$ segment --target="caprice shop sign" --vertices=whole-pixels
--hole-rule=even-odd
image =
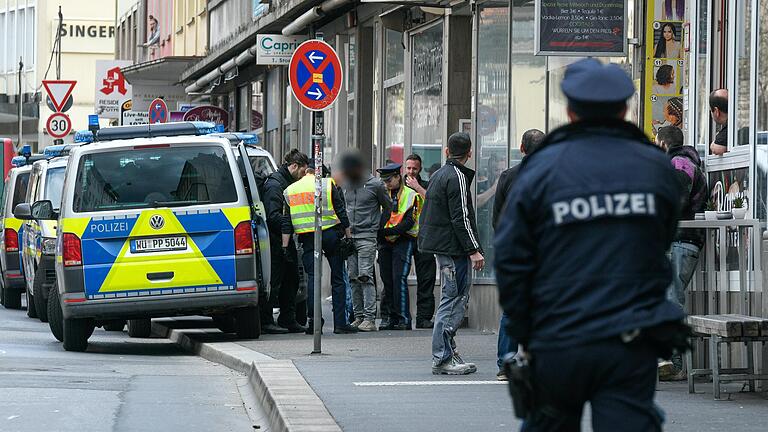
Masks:
[[[279,35],[266,34],[257,36],[257,64],[264,65],[289,65],[293,53],[300,44],[308,40],[308,36],[287,36]]]

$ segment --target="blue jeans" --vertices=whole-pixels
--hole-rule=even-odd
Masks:
[[[509,317],[506,313],[502,313],[499,327],[497,345],[497,365],[500,371],[502,368],[503,357],[507,354],[517,352],[518,344],[507,332],[507,328],[509,321]]]
[[[432,342],[433,365],[437,366],[448,360],[454,355],[456,348],[454,337],[464,318],[469,298],[469,293],[472,281],[471,264],[468,256],[458,256],[436,255],[441,277],[442,288],[441,299],[435,317]]]
[[[667,291],[667,298],[685,310],[685,291],[692,278],[698,262],[700,250],[697,246],[689,243],[676,241],[672,243],[669,254],[669,257],[673,272],[673,277],[672,282]]]
[[[343,257],[336,252],[341,236],[340,230],[335,227],[322,231],[322,248],[331,270],[332,305],[334,322],[334,327],[338,328],[347,324],[346,315],[346,304],[347,284],[344,276],[345,270]],[[314,319],[314,233],[309,233],[298,236],[303,248],[302,262],[307,275],[307,312],[310,319]]]

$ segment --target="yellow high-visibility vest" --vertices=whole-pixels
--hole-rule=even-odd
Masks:
[[[302,179],[291,184],[284,192],[285,197],[290,209],[290,214],[294,231],[298,234],[314,232],[315,202],[315,177],[311,175],[306,175]],[[321,223],[321,229],[325,230],[340,223],[339,219],[335,212],[332,201],[332,187],[335,183],[332,179],[322,178],[322,192],[325,197],[323,204]]]
[[[409,187],[402,185],[398,194],[398,207],[392,211],[389,219],[385,225],[385,228],[395,227],[400,223],[407,212],[413,207],[414,225],[405,233],[411,237],[416,238],[419,230],[419,216],[422,200],[419,194]],[[398,235],[386,236],[387,241],[393,242],[397,240]]]

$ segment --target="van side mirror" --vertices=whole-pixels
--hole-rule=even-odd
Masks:
[[[54,210],[52,202],[49,200],[42,200],[34,203],[31,207],[31,218],[38,220],[58,220],[58,213]]]
[[[20,203],[13,209],[13,214],[15,218],[23,220],[32,220],[33,218],[31,214],[31,206],[27,203]]]

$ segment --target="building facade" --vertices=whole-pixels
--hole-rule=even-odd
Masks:
[[[46,131],[46,120],[53,111],[47,106],[45,94],[42,84],[42,79],[56,79],[58,68],[61,79],[78,81],[73,93],[73,105],[66,113],[71,118],[74,130],[87,128],[87,115],[93,113],[96,60],[114,58],[115,30],[115,2],[101,2],[98,7],[92,7],[93,3],[85,0],[54,1],[50,0],[2,0],[0,4],[0,75],[0,134],[13,137],[15,143],[18,131],[16,99],[20,93],[23,101],[23,143],[39,148],[52,144],[53,140]],[[60,38],[61,58],[60,65],[51,54],[57,39],[59,6],[64,17]],[[20,58],[24,65],[19,89],[19,62]]]

